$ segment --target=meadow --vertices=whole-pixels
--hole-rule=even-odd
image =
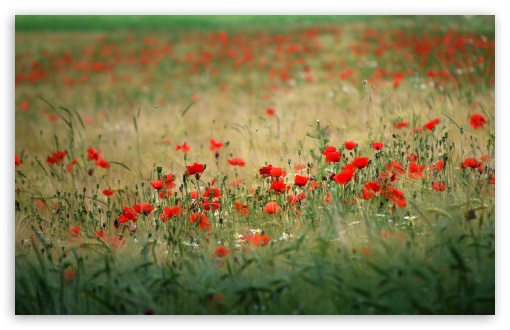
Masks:
[[[16,16],[15,43],[15,311],[17,315],[178,314],[269,314],[273,315],[406,314],[495,314],[495,16],[342,16],[46,17]]]

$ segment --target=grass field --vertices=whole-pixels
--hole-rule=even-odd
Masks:
[[[495,16],[194,16],[137,16],[73,17],[17,16],[15,42],[15,312],[20,314],[495,314]]]

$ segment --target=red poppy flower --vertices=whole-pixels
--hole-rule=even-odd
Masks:
[[[106,240],[107,238],[107,233],[105,231],[101,231],[97,230],[99,231],[95,231],[95,237],[102,240]]]
[[[408,156],[407,158],[412,162],[416,162],[418,159],[418,155],[414,153],[413,153],[409,155]]]
[[[131,220],[131,221],[136,222],[137,220],[136,215],[137,217],[137,213],[132,209],[128,207],[124,207],[123,212],[124,213],[120,215],[118,219],[120,223],[125,223]]]
[[[444,184],[440,182],[433,182],[432,188],[434,189],[432,190],[439,191],[444,191],[446,188],[445,184]]]
[[[210,141],[210,150],[212,151],[216,151],[222,148],[224,145],[223,143],[215,140],[216,139],[211,138]]]
[[[322,155],[326,155],[326,154],[331,152],[335,152],[337,151],[336,147],[332,146],[327,146],[322,153]]]
[[[396,129],[400,129],[406,127],[408,127],[409,123],[408,121],[400,121],[402,122],[398,122],[394,124],[394,128]]]
[[[270,173],[271,177],[275,177],[286,176],[283,174],[286,174],[281,167],[272,167],[271,171]]]
[[[270,164],[266,166],[258,170],[263,179],[264,178],[271,176],[271,173],[273,166]]]
[[[333,163],[339,162],[341,159],[342,155],[337,151],[332,151],[334,152],[330,152],[326,153],[326,162]]]
[[[433,172],[436,171],[437,173],[441,171],[444,167],[445,164],[444,161],[440,160],[429,166],[429,171]]]
[[[163,209],[163,213],[160,214],[160,218],[163,223],[167,222],[167,221],[171,220],[172,217],[182,216],[182,211],[180,207],[178,206],[174,206],[172,207],[164,207]]]
[[[273,108],[267,108],[265,111],[268,116],[274,116],[276,112],[277,111]]]
[[[355,148],[357,145],[357,143],[353,141],[348,141],[344,143],[344,145],[347,150],[351,150]]]
[[[263,210],[269,214],[273,214],[277,212],[279,207],[277,202],[273,201],[269,202],[268,202],[263,209]]]
[[[105,189],[101,192],[106,196],[110,196],[114,194],[114,191],[109,189]]]
[[[431,121],[425,124],[424,126],[427,130],[432,131],[435,127],[436,125],[440,123],[440,118],[436,118]]]
[[[375,192],[379,192],[380,190],[380,184],[376,181],[369,181],[364,183],[364,187],[369,190],[371,190]]]
[[[242,215],[248,215],[249,213],[248,205],[247,203],[243,203],[236,201],[234,201],[234,205],[237,211]]]
[[[110,163],[105,160],[101,158],[95,163],[95,164],[100,167],[107,169],[109,169],[111,167]]]
[[[414,134],[418,134],[423,133],[423,129],[419,127],[418,128],[414,128],[412,131],[413,136]]]
[[[482,114],[477,113],[472,115],[471,114],[469,124],[475,129],[482,129],[485,124],[487,124],[487,120],[485,118]]]
[[[245,161],[243,159],[239,158],[230,158],[232,159],[228,159],[228,161],[231,165],[236,166],[244,167],[245,165]]]
[[[396,207],[405,208],[406,206],[406,201],[403,192],[393,187],[389,186],[388,186],[380,193],[394,203]]]
[[[384,146],[383,143],[379,142],[374,142],[372,145],[372,147],[373,149],[378,151],[383,149]]]
[[[299,201],[299,197],[293,194],[289,194],[288,196],[287,194],[287,201],[290,203],[288,204],[297,205]]]
[[[369,162],[369,158],[367,157],[356,157],[352,162],[352,163],[357,169],[361,169],[367,166]]]
[[[478,168],[479,164],[479,162],[473,158],[466,158],[462,164],[461,164],[463,168]]]
[[[20,166],[22,163],[18,155],[15,155],[15,166]]]
[[[327,205],[328,204],[331,202],[332,194],[331,192],[328,192],[325,198],[324,197],[324,201]]]
[[[173,181],[174,177],[173,174],[169,173],[166,177],[163,177],[164,181],[164,186],[165,184],[166,189],[171,189],[175,187],[176,186],[174,182]]]
[[[358,194],[358,197],[363,199],[368,200],[372,198],[376,195],[374,191],[370,190],[371,189],[364,188],[363,193]]]
[[[273,181],[272,181],[271,185],[268,189],[268,191],[274,190],[273,191],[276,193],[281,193],[285,191],[285,190],[289,190],[291,187],[286,185],[284,179],[280,177],[279,178]]]
[[[268,244],[271,240],[272,239],[268,236],[264,234],[258,233],[254,234],[247,234],[243,236],[243,239],[256,246],[264,246]]]
[[[219,257],[224,257],[229,255],[230,253],[230,251],[223,245],[215,249],[214,254],[214,256]]]
[[[210,187],[204,192],[203,197],[209,197],[220,198],[221,196],[221,190],[218,188],[214,187]]]
[[[495,185],[495,176],[493,176],[490,181],[491,184]]]
[[[69,233],[73,236],[78,236],[81,230],[81,227],[79,226],[74,226],[70,228]]]
[[[199,197],[201,196],[201,192],[196,190],[193,191],[192,190],[190,194],[192,199],[195,200]]]
[[[195,162],[193,165],[189,166],[187,166],[187,170],[186,175],[187,176],[193,175],[197,173],[201,174],[205,170],[205,166],[204,164],[200,164]]]
[[[185,153],[189,152],[190,148],[190,147],[185,141],[183,144],[179,145],[177,145],[176,150],[180,150]]]
[[[139,203],[132,206],[133,209],[136,213],[141,214],[147,215],[151,213],[153,211],[153,207],[150,204],[141,202],[143,203]]]
[[[159,180],[155,181],[150,182],[151,186],[155,189],[158,190],[163,188],[163,183]]]
[[[46,162],[52,165],[56,163],[59,164],[61,163],[63,159],[67,154],[67,152],[65,151],[56,151],[58,152],[53,152],[51,156],[49,156],[46,160]]]
[[[219,201],[217,199],[213,199],[205,198],[201,203],[200,201],[200,206],[206,211],[215,210],[219,209],[220,205]]]
[[[101,150],[96,151],[94,148],[91,147],[87,149],[88,154],[88,158],[92,160],[98,161],[101,158],[100,153],[103,151]]]
[[[207,218],[206,219],[206,215],[202,213],[192,213],[190,217],[190,224],[193,224],[197,223],[197,228],[203,230],[209,231],[211,229],[211,225]]]
[[[296,175],[295,180],[295,185],[297,186],[301,186],[301,187],[306,185],[309,179],[306,176]]]
[[[425,165],[418,165],[417,163],[413,162],[412,161],[409,165],[409,173],[411,178],[419,178],[423,177],[423,171],[425,167]]]
[[[344,171],[333,176],[333,180],[334,180],[339,184],[345,184],[351,180],[354,174],[354,171],[350,170],[344,170]]]

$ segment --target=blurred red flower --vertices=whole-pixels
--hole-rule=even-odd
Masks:
[[[264,178],[271,176],[271,171],[273,167],[270,163],[269,165],[268,165],[264,167],[259,169],[259,172],[263,179]]]
[[[151,181],[150,183],[153,188],[157,190],[162,189],[163,187],[163,183],[159,180],[155,181]]]
[[[325,157],[326,155],[326,162],[333,162],[335,163],[340,161],[342,155],[337,151],[336,147],[331,146],[327,146],[323,152],[322,153]]]
[[[81,228],[80,226],[74,226],[70,228],[69,232],[71,235],[76,237],[77,236],[80,234]]]
[[[272,239],[268,236],[264,234],[258,233],[254,234],[247,234],[243,236],[243,239],[256,246],[264,246],[268,244],[271,240]]]
[[[110,196],[114,194],[114,191],[109,189],[105,189],[101,192],[106,196]]]
[[[430,121],[423,126],[428,130],[431,131],[435,128],[436,125],[440,123],[440,118],[436,118],[431,121]]]
[[[305,186],[307,183],[309,179],[306,176],[296,175],[295,180],[295,185],[298,186]]]
[[[136,222],[137,220],[136,215],[137,217],[137,213],[132,209],[128,207],[124,207],[123,212],[124,213],[120,215],[118,219],[120,223],[126,223],[131,220],[131,221]]]
[[[101,158],[95,163],[95,164],[100,167],[107,169],[109,169],[111,167],[110,163],[105,160]]]
[[[269,214],[273,214],[277,212],[278,210],[278,203],[274,201],[270,201],[272,202],[268,202],[263,209],[263,210]]]
[[[216,199],[214,199],[204,198],[202,202],[200,202],[200,206],[206,211],[215,210],[219,209],[220,205],[219,201]]]
[[[402,122],[398,122],[394,124],[394,128],[396,129],[400,129],[406,127],[408,127],[409,123],[408,121],[400,121]]]
[[[347,150],[351,150],[355,148],[357,145],[357,143],[353,141],[348,141],[344,143],[345,147]]]
[[[273,177],[278,177],[283,176],[284,172],[282,168],[280,167],[272,167],[270,172],[270,176]]]
[[[92,160],[98,161],[101,158],[100,153],[103,151],[101,150],[96,151],[94,148],[91,147],[87,149],[88,154],[88,158]]]
[[[232,159],[228,159],[228,161],[231,165],[236,166],[244,167],[245,165],[245,161],[243,159],[239,158],[230,158]]]
[[[203,230],[209,231],[211,229],[211,225],[207,218],[206,219],[206,215],[202,213],[192,213],[190,217],[190,224],[194,224],[197,223],[197,228]]]
[[[412,161],[409,165],[409,168],[408,177],[412,179],[416,179],[423,178],[424,176],[423,169],[424,171],[425,165],[418,165],[417,163],[413,162]]]
[[[446,185],[440,182],[433,182],[432,188],[434,189],[432,190],[439,191],[444,191],[446,189]]]
[[[224,257],[229,255],[230,253],[230,251],[223,245],[215,249],[214,254],[214,256],[219,257]]]
[[[210,187],[204,192],[203,197],[209,197],[220,198],[221,196],[221,190],[218,188],[214,187]]]
[[[373,149],[378,151],[383,149],[384,146],[383,143],[379,142],[374,142],[373,144],[372,142],[372,147]]]
[[[67,152],[65,151],[56,151],[58,152],[53,152],[51,156],[49,156],[46,160],[46,162],[52,165],[61,163],[63,158],[67,155]]]
[[[187,168],[186,176],[188,176],[193,175],[197,173],[201,174],[205,170],[205,166],[204,164],[200,164],[196,162],[194,164],[190,166],[186,166]]]
[[[274,116],[276,112],[277,111],[273,108],[267,108],[265,111],[265,113],[269,116]]]
[[[150,214],[153,210],[153,208],[150,204],[141,202],[132,206],[133,209],[136,213],[146,215]]]
[[[344,170],[344,171],[339,173],[334,176],[333,175],[333,180],[334,180],[339,184],[345,184],[351,180],[353,176],[354,172],[355,171],[349,170]]]
[[[472,115],[471,114],[469,124],[475,129],[482,129],[485,124],[487,124],[487,120],[485,118],[482,114],[477,113]]]
[[[367,166],[369,162],[369,158],[367,157],[356,157],[352,162],[352,163],[357,169],[361,169]]]
[[[223,143],[215,140],[216,139],[211,138],[210,141],[210,150],[212,151],[216,151],[222,148],[224,145]]]
[[[461,165],[464,168],[478,168],[479,164],[479,163],[476,159],[472,158],[466,158]]]
[[[17,155],[15,155],[15,166],[20,166],[22,163],[19,156]]]
[[[268,190],[269,191],[273,190],[276,193],[281,193],[285,191],[285,190],[289,190],[291,187],[286,185],[284,179],[280,177],[277,179],[272,181],[272,182]]]
[[[185,153],[189,152],[190,148],[190,147],[185,141],[183,144],[179,145],[177,145],[176,150],[180,150]]]
[[[163,209],[163,213],[160,214],[160,218],[163,223],[167,222],[167,221],[171,220],[172,217],[182,216],[182,211],[180,207],[178,206],[174,206],[172,207],[164,207]]]
[[[237,211],[242,215],[248,215],[249,213],[248,205],[247,203],[243,203],[236,201],[234,201],[234,205]]]

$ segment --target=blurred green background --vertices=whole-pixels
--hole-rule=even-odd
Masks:
[[[90,31],[126,29],[141,30],[188,29],[204,30],[211,29],[224,29],[229,30],[241,26],[245,29],[250,28],[258,29],[263,27],[265,28],[280,27],[284,25],[294,25],[311,26],[319,24],[343,24],[380,21],[380,23],[389,22],[393,24],[399,23],[406,27],[411,22],[422,29],[426,29],[435,20],[440,20],[446,29],[461,25],[465,31],[466,28],[479,32],[489,33],[494,31],[495,23],[495,16],[449,16],[449,24],[444,25],[444,16],[413,16],[405,15],[393,16],[371,15],[101,15],[17,15],[15,19],[15,31]]]

